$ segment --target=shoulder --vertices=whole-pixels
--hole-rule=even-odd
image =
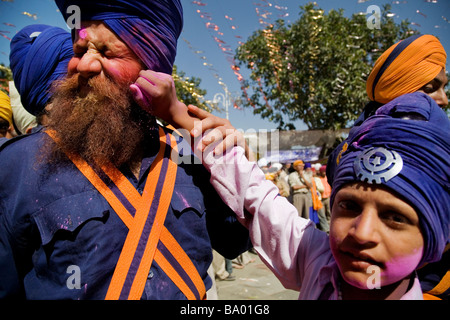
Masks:
[[[44,151],[44,146],[46,139],[49,139],[45,133],[41,131],[27,135],[25,135],[11,139],[0,146],[0,169],[0,181],[14,181],[22,177],[33,177],[37,176],[36,165],[40,160],[41,156],[43,160]]]
[[[46,134],[41,130],[36,131],[36,132],[24,135],[21,135],[3,142],[0,146],[0,157],[2,157],[6,154],[12,153],[23,152],[26,154],[42,147]]]

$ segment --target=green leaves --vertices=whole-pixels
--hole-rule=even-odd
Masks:
[[[326,12],[311,3],[300,8],[300,18],[291,25],[286,25],[282,19],[262,30],[256,31],[237,51],[235,58],[240,67],[246,66],[251,72],[246,87],[249,99],[242,99],[245,106],[253,106],[255,114],[278,124],[279,129],[294,129],[292,121],[300,119],[311,129],[338,129],[347,127],[358,117],[368,100],[365,87],[365,81],[379,55],[400,39],[413,33],[408,27],[407,20],[398,25],[387,15],[391,6],[385,6],[382,11],[381,29],[368,29],[365,14],[353,14],[350,18],[345,17],[342,9]]]
[[[196,106],[209,112],[213,110],[218,109],[216,105],[212,101],[206,100],[204,96],[206,95],[207,91],[200,88],[201,79],[196,77],[187,77],[183,71],[178,71],[176,64],[173,69],[172,77],[173,76],[178,99],[187,105],[191,104]]]
[[[0,91],[1,89],[4,93],[9,94],[9,81],[12,81],[13,79],[11,69],[8,67],[6,67],[2,64],[0,64]]]

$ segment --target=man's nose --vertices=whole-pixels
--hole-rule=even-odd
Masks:
[[[102,66],[99,55],[97,52],[93,52],[95,51],[91,49],[87,51],[86,51],[82,57],[80,59],[77,66],[77,70],[79,74],[83,77],[88,79],[95,76],[100,74],[102,70]]]
[[[448,98],[446,93],[444,89],[445,88],[440,88],[436,93],[436,95],[434,99],[438,105],[442,108],[445,108],[448,104]]]

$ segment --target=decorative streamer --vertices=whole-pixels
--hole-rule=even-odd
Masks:
[[[427,18],[427,15],[423,13],[419,10],[416,10],[416,13],[421,15],[426,18]]]
[[[287,7],[276,4],[277,0],[253,0],[253,4],[258,18],[259,23],[262,27],[262,33],[266,41],[270,61],[273,67],[273,71],[277,84],[278,90],[282,90],[278,73],[283,66],[285,59],[289,69],[289,46],[277,43],[276,36],[271,19],[288,17]],[[205,22],[205,26],[216,43],[225,56],[230,65],[237,79],[241,84],[241,88],[249,104],[253,105],[247,93],[244,78],[239,67],[235,63],[233,51],[232,47],[224,40],[224,34],[219,24],[214,21],[212,16],[206,9],[207,3],[201,0],[191,1],[191,3],[198,7],[197,13]],[[323,10],[313,10],[312,23],[315,24],[310,35],[310,55],[309,67],[311,74],[309,79],[312,93],[311,99],[313,99],[315,90],[314,75],[314,61],[318,59],[319,49],[315,42],[317,42],[317,37],[321,30],[317,20],[323,18]],[[242,37],[236,33],[238,28],[233,18],[229,15],[225,14],[224,16],[232,33],[237,41],[238,45],[243,45]],[[357,36],[350,35],[350,38],[355,39],[355,42],[346,44],[347,48],[358,50],[360,47],[357,42]],[[266,104],[268,100],[263,92],[262,87],[261,79],[258,79],[254,82],[258,85]],[[391,0],[392,5],[408,4],[407,0]],[[336,88],[340,89],[342,78],[338,77],[336,80]],[[211,69],[212,64],[207,63],[206,57],[203,57],[204,65]],[[427,14],[419,10],[414,11],[427,19]],[[437,3],[439,0],[424,0],[424,2],[433,3]],[[414,22],[409,23],[421,28],[420,23]],[[364,3],[370,0],[354,0],[359,3]],[[396,16],[396,13],[388,13],[388,17]],[[448,23],[450,22],[444,15],[442,19]],[[291,80],[288,85],[293,89],[293,84]],[[254,67],[250,63],[249,68],[254,71]],[[218,81],[221,81],[217,73],[216,73]],[[366,12],[361,12],[361,15],[366,15]],[[439,28],[439,25],[435,25],[434,28]],[[376,52],[375,48],[372,52]]]
[[[191,51],[196,55],[198,55],[200,59],[204,61],[203,65],[207,67],[208,69],[217,80],[219,85],[221,85],[225,89],[225,85],[218,73],[218,70],[214,68],[212,64],[208,61],[207,57],[205,56],[203,51],[195,49],[192,45],[187,39],[183,38],[183,39],[186,43]]]
[[[212,18],[211,14],[204,12],[200,10],[196,10],[202,19],[206,20],[205,26],[218,46],[225,56],[227,61],[229,62],[232,70],[235,74],[238,80],[241,84],[241,89],[245,90],[243,83],[244,79],[240,72],[240,68],[235,66],[234,56],[232,48],[221,38],[223,36],[223,32],[220,31],[220,27],[216,23],[212,22]],[[199,1],[192,1],[192,4],[204,7],[208,4]],[[230,20],[230,16],[227,16],[226,20]],[[222,87],[226,86],[222,81]],[[233,31],[237,28],[234,26]],[[234,103],[235,108],[238,106]],[[248,97],[245,91],[244,94]],[[214,31],[215,34],[211,33]]]
[[[259,3],[253,2],[257,16],[259,17],[259,22],[262,27],[263,35],[266,41],[266,45],[269,49],[269,59],[273,66],[273,71],[277,84],[277,88],[280,92],[279,78],[277,70],[282,67],[281,62],[283,58],[279,55],[280,47],[276,45],[275,40],[273,33],[273,24],[268,21],[272,13],[264,9],[260,9],[260,7],[265,8],[273,6],[266,0],[260,0],[265,3]],[[262,89],[260,78],[257,81],[259,85],[259,90],[263,97],[266,103],[266,107],[271,110],[271,107],[268,102],[268,100]]]
[[[308,98],[310,105],[313,105],[313,100],[315,96],[315,80],[314,82],[315,74],[315,70],[314,65],[317,60],[317,56],[319,52],[319,47],[317,44],[317,35],[321,32],[322,28],[318,24],[318,19],[322,19],[324,11],[321,9],[313,9],[309,11],[312,13],[312,19],[311,23],[313,27],[312,26],[312,31],[310,34],[310,50],[311,57],[309,61],[309,87],[310,93],[308,96]]]
[[[37,20],[37,16],[36,14],[32,14],[28,12],[24,11],[23,13],[22,11],[22,14],[30,17],[34,19],[35,20]]]
[[[0,35],[6,38],[7,40],[11,41],[11,38],[10,38],[4,34],[6,33],[10,33],[10,31],[0,31]]]
[[[196,11],[203,20],[205,20],[205,26],[220,49],[224,54],[232,69],[241,85],[241,89],[249,104],[254,106],[247,93],[247,89],[245,87],[244,78],[241,73],[240,69],[237,65],[234,59],[234,54],[232,48],[222,39],[223,33],[218,25],[212,21],[212,15],[204,10],[207,4],[200,0],[196,1],[192,1],[191,3],[200,7],[203,7],[202,10],[198,9]],[[267,0],[259,0],[262,2],[260,3],[253,2],[256,8],[255,9],[261,25],[273,28],[273,26],[268,20],[271,18],[272,14],[268,9],[272,7],[279,11],[281,13],[277,17],[285,17],[289,16],[286,6],[273,5],[272,3]],[[274,72],[277,82],[277,88],[280,90],[279,78],[277,72],[282,66],[282,57],[280,56],[281,48],[276,42],[272,30],[263,30],[265,39],[266,38],[272,65],[274,66]],[[231,23],[234,19],[228,15],[224,16],[239,45],[243,44],[241,36],[233,33],[238,29],[236,25]],[[262,94],[267,106],[270,107],[268,104],[268,100],[263,91],[260,79],[257,82],[259,86],[259,90]]]

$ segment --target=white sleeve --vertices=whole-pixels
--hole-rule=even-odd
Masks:
[[[266,180],[264,174],[255,162],[249,162],[245,156],[244,148],[234,147],[222,157],[214,157],[211,152],[206,151],[203,155],[203,164],[211,174],[210,182],[223,200],[236,214],[241,223],[249,229],[252,242],[255,248],[261,257],[272,270],[286,288],[299,290],[301,283],[301,278],[304,273],[303,267],[304,263],[299,263],[298,251],[300,242],[306,229],[315,227],[310,220],[299,217],[296,208],[284,197],[280,196],[277,187],[270,181]]]

